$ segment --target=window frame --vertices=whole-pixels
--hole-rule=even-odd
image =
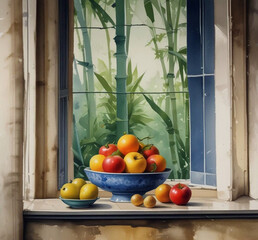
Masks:
[[[232,18],[236,12],[237,7],[233,8],[230,0],[225,1],[214,1],[214,14],[215,36],[215,104],[216,119],[215,120],[216,144],[216,173],[218,198],[230,201],[237,199],[239,196],[247,194],[243,191],[234,191],[245,186],[247,190],[249,186],[248,177],[249,170],[242,166],[243,164],[248,165],[248,157],[241,158],[237,149],[237,144],[232,140],[236,133],[236,126],[232,128],[233,120],[236,121],[242,117],[247,115],[247,107],[244,109],[239,108],[235,103],[236,96],[234,95],[237,89],[246,94],[246,89],[234,84],[237,83],[237,76],[233,76],[234,68],[238,67],[239,70],[242,66],[242,64],[236,62],[236,59],[232,57],[233,51],[235,56],[244,50],[237,48],[239,41],[244,42],[246,37],[245,32],[245,25],[240,26],[241,39],[239,39],[237,34],[239,31],[233,23],[232,27]],[[247,174],[247,182],[241,178],[236,179],[235,177],[240,175]],[[237,109],[239,115],[234,118],[232,117],[233,109]],[[245,13],[245,9],[244,7],[240,9],[244,19],[246,22]],[[72,158],[70,154],[68,161],[71,164]],[[244,163],[238,168],[240,162]],[[245,77],[240,81],[246,81]],[[249,132],[245,132],[246,138]],[[237,31],[233,31],[235,27]],[[236,156],[233,152],[237,152]],[[243,71],[243,76],[246,76]]]

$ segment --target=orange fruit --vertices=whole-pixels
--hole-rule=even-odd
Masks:
[[[149,208],[153,208],[156,204],[156,199],[152,196],[148,196],[144,199],[144,203],[143,201],[145,207]]]
[[[126,134],[119,138],[117,145],[117,147],[122,154],[125,155],[128,153],[133,152],[137,152],[139,148],[139,143],[137,138],[133,135],[129,134]]]
[[[100,154],[96,154],[98,155],[94,155],[90,160],[90,164],[89,165],[91,170],[96,171],[104,172],[103,167],[102,169],[102,164],[105,158],[105,156]]]
[[[136,206],[138,206],[142,205],[144,199],[143,198],[140,194],[134,194],[131,198],[131,203]]]
[[[158,186],[155,191],[155,195],[158,200],[163,203],[167,203],[172,201],[170,199],[169,197],[169,193],[171,189],[171,188],[172,187],[167,184],[162,184]]]

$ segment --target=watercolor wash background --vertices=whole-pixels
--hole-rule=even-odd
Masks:
[[[167,160],[167,165],[174,170],[170,178],[177,178],[188,179],[190,174],[189,153],[189,103],[188,86],[186,74],[186,0],[162,1],[139,1],[131,0],[126,2],[126,48],[128,56],[127,61],[127,92],[128,104],[129,132],[141,138],[148,136],[153,138],[148,143],[153,143],[159,148],[160,152]],[[114,1],[95,0],[75,0],[74,43],[73,94],[74,134],[73,138],[74,168],[75,177],[85,177],[83,170],[89,163],[90,158],[97,153],[100,146],[109,142],[117,142],[116,129],[116,62],[115,55],[116,47],[114,39],[115,35],[115,10]]]

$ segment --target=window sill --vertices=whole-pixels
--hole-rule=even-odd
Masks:
[[[136,207],[129,203],[116,203],[110,202],[108,198],[101,198],[91,207],[87,209],[71,209],[58,199],[36,199],[32,201],[24,201],[24,220],[28,221],[37,219],[41,220],[45,219],[54,220],[62,220],[101,219],[185,219],[226,218],[258,218],[258,201],[247,197],[242,197],[237,200],[232,202],[221,201],[215,198],[192,198],[188,205],[184,206],[177,206],[173,204],[163,204],[158,202],[155,208],[150,209],[143,207]]]

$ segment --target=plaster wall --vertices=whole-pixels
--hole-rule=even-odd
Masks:
[[[49,221],[27,222],[25,225],[25,240],[49,240],[53,239],[72,240],[127,240],[197,240],[195,239],[202,240],[244,240],[252,240],[257,239],[258,231],[258,220],[213,220],[208,220],[118,220],[120,221],[112,220],[106,221],[102,220],[86,221]]]

